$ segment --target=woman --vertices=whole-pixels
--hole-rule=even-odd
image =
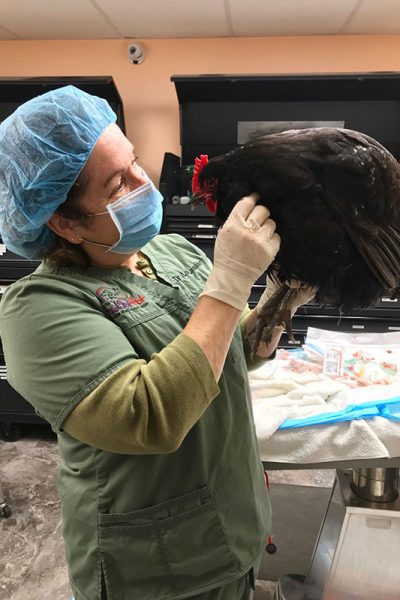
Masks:
[[[44,259],[34,273],[8,287],[1,304],[1,333],[10,383],[56,431],[61,455],[59,479],[69,577],[76,600],[238,599],[249,598],[250,571],[260,560],[270,522],[270,509],[253,426],[242,334],[253,326],[257,313],[246,308],[251,287],[275,257],[280,241],[266,210],[249,197],[240,201],[217,237],[212,269],[202,252],[178,235],[159,235],[163,199],[136,161],[134,148],[115,124],[116,116],[105,101],[68,85],[25,103],[0,125],[0,231],[5,246],[24,257]],[[282,331],[277,327],[270,345],[259,347],[261,358],[271,356]]]

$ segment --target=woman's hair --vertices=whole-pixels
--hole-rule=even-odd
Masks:
[[[77,267],[83,269],[89,265],[89,258],[80,245],[74,244],[54,233],[55,240],[52,246],[44,252],[43,259],[54,267]],[[86,190],[89,182],[89,177],[85,172],[81,172],[78,178],[71,188],[64,203],[58,207],[56,213],[71,219],[78,220],[84,220],[88,218],[83,210],[80,206],[80,201]]]

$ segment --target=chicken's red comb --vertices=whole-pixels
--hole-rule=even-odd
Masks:
[[[200,158],[197,157],[195,158],[193,175],[192,182],[192,192],[193,194],[197,193],[198,189],[199,189],[199,185],[198,181],[199,175],[202,169],[208,162],[208,155],[200,155]]]

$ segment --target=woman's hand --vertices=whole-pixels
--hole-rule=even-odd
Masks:
[[[201,296],[207,295],[222,301],[242,311],[245,307],[253,284],[268,267],[274,259],[279,249],[280,239],[275,230],[275,223],[269,217],[269,212],[267,208],[256,204],[256,196],[252,195],[244,198],[236,204],[229,217],[217,234],[214,252],[214,264]]]

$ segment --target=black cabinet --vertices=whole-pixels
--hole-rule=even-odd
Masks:
[[[202,154],[216,155],[230,150],[238,144],[238,136],[244,123],[259,122],[291,123],[300,122],[341,122],[344,127],[361,131],[375,138],[391,151],[396,157],[400,158],[400,73],[372,73],[368,74],[293,75],[265,75],[238,76],[234,75],[172,76],[180,107],[182,158],[183,165],[192,163],[195,156]]]
[[[72,85],[86,92],[106,99],[117,116],[117,122],[123,131],[125,131],[125,122],[122,101],[116,86],[111,76],[90,77],[75,77],[68,76],[64,77],[43,77],[21,78],[0,78],[0,121],[2,121],[16,110],[23,103],[37,96],[55,89],[68,85]]]

